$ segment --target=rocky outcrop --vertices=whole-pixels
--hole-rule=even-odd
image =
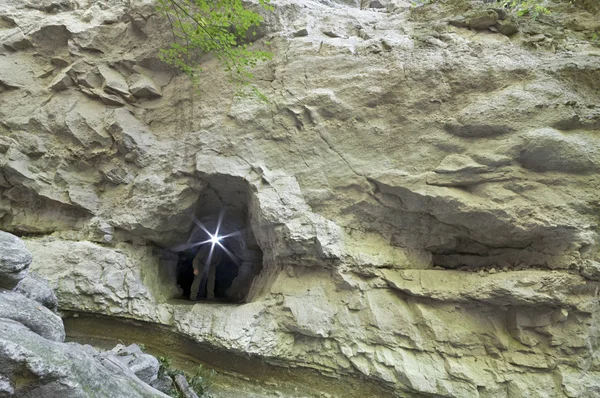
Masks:
[[[0,252],[2,256],[0,260],[0,288],[5,289],[13,289],[27,274],[27,270],[32,261],[32,255],[27,249],[24,243],[14,235],[0,231]]]
[[[24,325],[32,331],[46,339],[54,341],[63,342],[65,337],[65,333],[62,321],[59,317],[46,308],[18,293],[4,290],[0,292],[0,318],[12,320]]]
[[[43,278],[33,272],[29,272],[25,278],[19,282],[19,284],[15,287],[14,291],[23,295],[37,302],[52,311],[56,313],[58,308],[58,300],[53,290]]]
[[[130,346],[118,345],[111,350],[116,356],[118,360],[134,373],[139,379],[148,384],[154,382],[158,376],[160,365],[158,360],[154,357],[148,354],[145,354],[137,344],[131,344]]]
[[[508,396],[593,396],[600,393],[598,280],[600,257],[598,185],[600,112],[598,50],[592,39],[600,29],[597,9],[585,2],[549,4],[552,14],[526,19],[474,2],[439,1],[413,8],[403,0],[381,1],[380,6],[355,2],[278,1],[258,33],[255,46],[272,50],[275,58],[256,69],[256,85],[270,102],[236,94],[213,58],[204,57],[199,96],[186,77],[159,62],[156,50],[170,41],[167,24],[148,1],[66,2],[50,1],[30,6],[11,0],[0,5],[0,96],[6,105],[0,109],[0,228],[22,234],[34,258],[32,268],[50,282],[65,309],[135,318],[166,324],[196,340],[286,366],[313,368],[331,376],[350,375],[372,379],[399,396],[491,397]],[[251,264],[243,306],[170,303],[176,293],[173,249],[189,242],[194,217],[216,219],[222,207],[261,263]],[[5,265],[17,274],[27,258]]]
[[[40,396],[55,397],[125,396],[130,397],[168,397],[128,374],[124,374],[121,368],[109,368],[93,356],[83,347],[74,343],[62,343],[50,341],[33,332],[21,324],[0,318],[0,340],[2,376],[7,382],[4,390],[0,390],[6,397]],[[19,383],[14,382],[18,379]]]
[[[111,353],[101,353],[89,346],[85,347],[75,343],[64,343],[65,333],[62,319],[42,305],[56,306],[56,297],[40,277],[25,277],[14,291],[0,288],[0,397],[30,397],[34,396],[55,397],[168,397],[143,382],[137,376],[141,377],[148,383],[155,379],[158,371],[158,360],[142,353],[135,358],[130,358],[125,365],[119,366],[124,357],[117,358]],[[0,264],[28,263],[19,272],[26,273],[31,256],[20,239],[15,236],[1,232],[3,250],[0,254]],[[15,277],[11,267],[7,271],[0,269],[0,278]],[[144,366],[140,359],[144,359],[151,366]]]

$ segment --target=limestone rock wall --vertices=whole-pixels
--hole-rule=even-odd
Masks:
[[[35,258],[33,268],[51,281],[64,308],[139,318],[169,324],[198,340],[288,366],[307,366],[329,374],[351,374],[380,381],[398,396],[596,396],[600,388],[598,281],[600,277],[599,194],[600,178],[600,52],[592,37],[600,28],[597,8],[587,4],[551,4],[552,14],[535,19],[506,17],[482,3],[449,1],[414,7],[402,0],[365,3],[279,0],[258,33],[256,46],[269,48],[276,57],[256,70],[256,85],[271,102],[237,96],[213,58],[204,57],[200,96],[185,76],[159,62],[156,51],[169,41],[168,24],[155,13],[153,1],[62,1],[26,2],[10,0],[0,4],[0,228],[24,235]],[[222,183],[243,193],[253,237],[263,253],[263,269],[251,288],[250,302],[240,306],[199,305],[192,307],[168,303],[173,294],[172,261],[164,251],[185,241],[203,194]]]

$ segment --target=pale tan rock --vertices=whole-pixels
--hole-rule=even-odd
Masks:
[[[107,65],[99,65],[98,70],[103,80],[103,89],[111,94],[118,94],[123,96],[124,98],[131,99],[131,94],[129,91],[129,87],[125,78],[117,71]]]
[[[130,76],[127,80],[129,87],[130,92],[137,98],[156,98],[162,96],[160,87],[149,77],[143,74],[139,73],[135,73]]]
[[[55,91],[62,91],[73,85],[73,82],[70,76],[68,76],[66,72],[59,72],[54,79],[50,84],[49,88]]]
[[[21,29],[17,28],[12,29],[3,31],[0,35],[0,43],[6,47],[14,51],[23,50],[28,48],[32,46],[31,42],[26,38]]]
[[[581,289],[591,293],[600,287],[595,283],[591,283],[580,276],[558,271],[526,271],[502,273],[489,273],[483,281],[475,275],[459,271],[419,270],[381,270],[382,275],[390,284],[394,288],[417,297],[426,297],[451,302],[455,301],[462,302],[471,300],[487,302],[491,304],[528,306],[546,303],[562,307],[571,307],[583,311],[594,312],[595,302],[590,295],[581,301],[576,292]],[[510,291],[512,295],[504,295],[505,291]]]
[[[0,56],[0,89],[4,106],[0,107],[0,228],[49,236],[27,238],[36,269],[55,286],[63,308],[158,322],[205,344],[294,367],[308,367],[334,376],[353,375],[387,387],[397,396],[497,397],[520,396],[597,396],[598,274],[598,138],[599,120],[597,82],[598,51],[581,37],[564,39],[552,31],[553,52],[527,49],[519,44],[520,37],[460,28],[446,24],[454,16],[443,1],[412,9],[406,0],[386,2],[386,13],[360,8],[358,2],[327,3],[304,0],[282,0],[264,17],[274,59],[256,68],[256,87],[270,99],[269,104],[250,97],[238,97],[214,58],[203,57],[199,91],[182,75],[159,62],[156,50],[168,44],[168,25],[147,1],[132,1],[130,11],[117,2],[79,1],[80,8],[51,14],[6,3],[0,9],[15,18],[5,31],[19,28],[34,46]],[[242,305],[186,305],[168,302],[178,293],[172,275],[160,273],[175,266],[170,249],[187,242],[193,216],[215,218],[222,207],[235,219],[228,224],[252,234],[251,245],[262,250],[255,279],[252,274],[235,288],[250,302]],[[474,30],[488,29],[506,20],[496,10],[465,14]],[[581,29],[597,26],[597,20],[573,6],[569,16],[553,13],[557,25],[577,16]]]

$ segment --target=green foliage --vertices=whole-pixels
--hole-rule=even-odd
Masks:
[[[164,375],[170,375],[171,367],[171,359],[167,357],[161,356],[157,358],[159,362],[159,372],[158,374],[160,378]]]
[[[233,81],[244,85],[249,83],[253,76],[250,69],[256,66],[258,62],[269,60],[272,56],[271,52],[251,50],[245,39],[250,35],[257,34],[253,29],[262,23],[262,17],[258,14],[245,8],[241,0],[159,0],[157,10],[167,18],[170,24],[173,35],[173,41],[168,48],[160,50],[160,56],[163,61],[184,71],[197,85],[198,81],[198,75],[201,69],[197,61],[202,54],[211,53],[221,62],[226,71],[230,72]],[[267,10],[273,10],[269,0],[259,0],[260,6]]]
[[[419,7],[425,5],[434,3],[437,0],[411,0],[411,6],[412,8]]]
[[[547,15],[551,12],[542,4],[543,0],[510,0],[504,2],[503,6],[514,10],[517,16],[531,16],[534,20],[541,15]]]
[[[208,392],[212,379],[215,374],[215,370],[210,370],[204,369],[202,365],[199,365],[196,370],[196,373],[191,377],[186,376],[190,385],[195,392],[201,397],[209,397]]]
[[[169,357],[159,356],[158,358],[160,366],[158,376],[160,377],[167,376],[171,378],[179,374],[184,375],[190,386],[200,398],[210,398],[209,389],[212,379],[215,374],[215,370],[207,370],[201,365],[198,366],[194,375],[192,376],[187,373],[177,369],[173,369],[171,366],[171,360]],[[168,395],[174,398],[185,398],[183,394],[174,386],[168,393]]]

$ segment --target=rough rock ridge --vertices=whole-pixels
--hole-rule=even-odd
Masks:
[[[271,102],[237,96],[212,58],[202,58],[204,74],[199,95],[184,76],[159,62],[156,51],[169,40],[167,23],[155,13],[153,1],[60,1],[26,2],[8,0],[0,5],[0,134],[0,228],[21,234],[34,257],[33,268],[51,282],[64,309],[130,317],[168,324],[199,341],[283,365],[309,367],[333,376],[348,374],[379,381],[397,396],[496,397],[592,397],[600,394],[599,317],[600,245],[598,188],[600,184],[600,51],[592,39],[600,30],[599,9],[588,1],[549,4],[552,14],[507,25],[487,4],[467,1],[442,1],[415,7],[402,0],[376,2],[281,0],[258,32],[256,46],[269,47],[276,57],[256,71],[257,86]],[[193,215],[208,216],[221,206],[234,209],[262,252],[262,267],[242,305],[179,305],[168,301],[176,295],[171,248],[187,240]]]

